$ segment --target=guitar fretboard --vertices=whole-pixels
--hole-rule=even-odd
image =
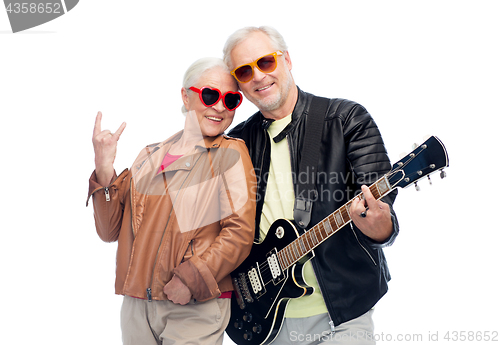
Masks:
[[[352,221],[349,211],[352,201],[356,198],[364,198],[362,192],[342,206],[295,240],[289,244],[277,253],[278,259],[283,269],[289,268],[316,247],[338,231],[347,224]],[[390,192],[391,188],[386,174],[384,176],[369,187],[372,194],[378,200]]]

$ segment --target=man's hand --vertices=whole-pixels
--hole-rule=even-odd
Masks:
[[[95,161],[97,182],[104,186],[108,186],[113,176],[114,172],[113,164],[115,159],[117,147],[117,143],[127,123],[122,123],[118,130],[114,133],[112,133],[108,130],[101,131],[102,112],[98,112],[95,123],[92,140],[95,154]]]
[[[352,203],[349,212],[354,223],[365,235],[378,242],[384,242],[390,235],[393,228],[392,219],[389,205],[375,198],[367,186],[363,186],[361,187],[364,197],[364,201],[357,196]]]
[[[166,295],[168,299],[174,303],[184,305],[188,303],[191,299],[192,295],[189,289],[178,277],[174,275],[171,281],[166,284],[163,290]]]

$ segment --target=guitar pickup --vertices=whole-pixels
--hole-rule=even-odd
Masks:
[[[253,292],[256,296],[258,299],[263,293],[264,287],[259,273],[256,268],[252,268],[247,272],[248,276],[251,287]]]
[[[274,248],[272,251],[267,254],[267,261],[272,277],[273,284],[276,285],[284,279],[284,275],[280,265],[279,262],[276,249]]]

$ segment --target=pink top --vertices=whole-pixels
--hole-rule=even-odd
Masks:
[[[181,155],[171,155],[167,152],[161,165],[157,173],[159,173],[161,172],[171,164],[181,157],[183,156]]]

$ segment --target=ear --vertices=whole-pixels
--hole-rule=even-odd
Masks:
[[[284,53],[284,57],[289,70],[291,71],[292,69],[292,62],[288,51],[287,51]]]
[[[185,108],[189,111],[189,97],[186,89],[185,88],[181,88],[181,90],[182,100]]]

